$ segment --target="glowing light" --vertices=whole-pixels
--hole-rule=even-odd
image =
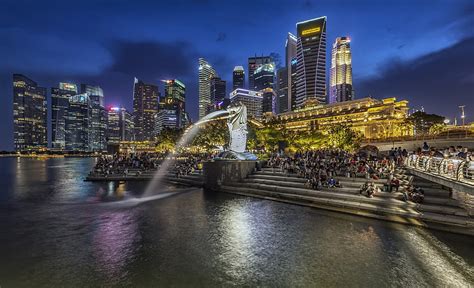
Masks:
[[[313,28],[307,29],[302,31],[302,36],[308,35],[311,34],[317,33],[321,31],[321,27],[315,27]]]

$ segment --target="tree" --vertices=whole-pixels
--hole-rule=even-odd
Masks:
[[[168,152],[174,149],[175,146],[177,142],[181,136],[183,131],[178,129],[164,128],[156,138],[156,150],[160,152]]]
[[[229,141],[229,135],[228,128],[225,121],[213,121],[206,123],[201,126],[199,131],[193,140],[191,144],[197,148],[205,149],[207,152],[220,146],[225,146]]]
[[[328,130],[327,128],[326,132],[327,146],[331,148],[338,148],[347,151],[354,151],[360,147],[360,143],[362,138],[360,134],[352,130],[348,125],[344,124],[332,125]]]
[[[414,125],[413,126],[415,130],[415,134],[422,135],[427,134],[430,132],[430,128],[434,125],[439,124],[443,124],[445,119],[445,117],[439,115],[433,114],[428,114],[424,112],[420,111],[417,111],[409,116],[407,119],[408,124]]]

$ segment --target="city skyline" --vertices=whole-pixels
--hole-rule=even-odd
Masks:
[[[231,92],[233,66],[245,66],[249,56],[276,53],[284,60],[284,46],[287,33],[295,31],[295,23],[327,14],[327,42],[329,46],[337,37],[348,35],[353,40],[352,53],[354,72],[354,87],[358,99],[370,95],[378,99],[392,96],[409,100],[413,108],[424,107],[427,111],[444,115],[451,119],[460,112],[458,106],[466,104],[466,121],[471,121],[473,107],[469,107],[469,88],[473,86],[471,70],[473,59],[459,55],[467,55],[474,45],[471,28],[473,8],[461,0],[462,8],[450,8],[448,2],[438,2],[417,27],[412,26],[416,12],[408,13],[406,7],[423,7],[427,2],[384,7],[368,2],[363,5],[349,5],[353,14],[349,19],[336,10],[336,5],[324,1],[318,4],[309,1],[292,3],[288,13],[280,9],[291,2],[277,2],[271,10],[283,16],[268,24],[275,25],[276,31],[269,34],[259,34],[261,22],[253,25],[257,29],[252,41],[242,41],[245,32],[233,33],[236,28],[221,20],[211,29],[195,27],[196,35],[184,34],[191,37],[178,37],[179,33],[170,33],[164,42],[156,40],[160,33],[153,33],[147,28],[145,34],[127,38],[113,36],[119,39],[103,39],[107,44],[96,39],[111,28],[101,22],[100,29],[77,46],[86,45],[80,52],[77,47],[71,51],[79,55],[73,57],[65,51],[51,54],[47,48],[40,45],[34,52],[27,44],[52,38],[60,47],[67,48],[65,40],[74,35],[83,35],[88,25],[59,27],[61,17],[48,18],[45,24],[51,28],[48,35],[42,35],[29,21],[17,23],[14,17],[28,1],[17,3],[7,1],[0,22],[4,28],[0,33],[7,40],[0,45],[0,53],[9,56],[0,69],[0,82],[3,122],[0,132],[4,136],[0,142],[0,150],[11,150],[13,141],[11,78],[13,73],[20,73],[34,80],[42,87],[55,87],[60,82],[87,83],[103,87],[107,106],[124,106],[131,112],[133,76],[142,79],[147,83],[158,85],[161,79],[181,79],[187,86],[187,108],[193,119],[197,120],[197,58],[206,57],[227,84],[227,90]],[[122,3],[106,14],[104,2],[94,3],[85,1],[89,6],[93,5],[105,20],[130,7]],[[377,15],[390,8],[408,21],[382,19]],[[450,64],[456,72],[451,76],[442,75],[439,83],[433,83],[427,75],[435,75],[444,69],[449,69]],[[203,10],[212,3],[205,2],[200,4],[180,2],[177,4],[190,9],[196,6]],[[425,76],[414,79],[412,69],[418,72],[428,70]],[[233,8],[232,18],[241,8],[229,3],[226,9]],[[443,103],[444,96],[455,102],[449,107]],[[357,21],[353,19],[363,15],[370,16],[370,20]],[[18,30],[27,32],[22,39],[13,32]],[[326,66],[330,66],[330,51],[326,51]],[[78,10],[85,10],[87,5],[76,3]],[[235,41],[241,42],[239,49],[232,48]],[[363,35],[367,29],[372,29],[371,35]],[[449,36],[438,37],[440,31],[453,33],[440,33]],[[163,27],[164,23],[160,22],[154,26]],[[194,44],[187,49],[186,42]],[[37,7],[40,11],[48,5]],[[147,27],[145,20],[139,24]],[[380,28],[370,24],[382,24]],[[181,26],[172,32],[179,32]],[[388,78],[394,81],[386,84]],[[62,8],[54,8],[50,13]],[[136,53],[146,56],[141,58]],[[171,63],[166,58],[174,59]]]

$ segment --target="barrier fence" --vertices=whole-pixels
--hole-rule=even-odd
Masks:
[[[456,181],[474,185],[474,161],[468,161],[463,159],[434,157],[430,156],[411,155],[405,159],[405,165],[408,167],[432,174],[442,176]]]

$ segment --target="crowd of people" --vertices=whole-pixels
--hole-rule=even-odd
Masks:
[[[172,155],[163,153],[155,153],[144,152],[140,153],[122,154],[104,155],[98,158],[97,162],[92,171],[91,174],[107,177],[112,175],[129,176],[139,176],[148,171],[154,171],[158,169],[166,158],[171,158],[174,160],[169,168],[176,177],[180,177],[194,172],[202,170],[202,162],[209,159],[213,158],[213,154],[209,153],[181,153],[176,155]]]
[[[415,154],[420,155],[437,157],[442,158],[454,158],[466,160],[470,161],[474,161],[474,156],[472,152],[466,147],[460,145],[456,146],[450,146],[445,149],[438,149],[434,147],[430,147],[427,142],[424,142],[423,146],[418,148],[415,152]]]
[[[395,186],[398,190],[397,181],[399,180],[394,177],[395,168],[403,163],[403,159],[408,153],[400,149],[393,149],[388,156],[380,158],[362,153],[354,154],[339,150],[323,149],[325,150],[314,150],[302,152],[298,152],[290,156],[286,156],[279,154],[272,155],[267,162],[267,166],[278,169],[287,174],[295,174],[300,177],[307,179],[306,186],[315,189],[322,187],[334,188],[342,186],[335,176],[350,177],[363,177],[367,179],[367,187],[372,187],[368,185],[373,180],[377,180],[383,178],[389,179],[390,183],[390,189]],[[366,193],[373,195],[376,191],[373,193]]]

